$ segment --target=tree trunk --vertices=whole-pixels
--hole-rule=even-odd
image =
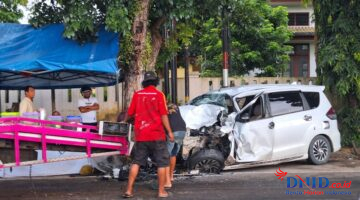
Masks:
[[[352,108],[359,108],[359,100],[356,98],[355,94],[351,95],[351,94],[348,95],[348,99],[349,107]]]
[[[125,71],[124,83],[125,85],[124,89],[125,109],[126,110],[131,101],[131,99],[135,91],[141,89],[141,84],[142,72],[144,68],[143,64],[142,55],[144,54],[145,50],[146,37],[147,33],[148,21],[149,8],[150,0],[138,0],[139,6],[138,12],[135,15],[131,30],[133,51],[131,57],[130,65],[127,71]]]
[[[163,39],[160,33],[160,27],[165,23],[166,19],[166,17],[163,17],[156,19],[155,23],[152,24],[150,28],[151,33],[151,37],[152,41],[151,40],[152,49],[151,56],[149,62],[148,70],[155,70],[155,67],[157,59],[158,56],[163,42]]]

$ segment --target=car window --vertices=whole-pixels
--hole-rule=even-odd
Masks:
[[[252,121],[257,120],[263,118],[264,115],[263,114],[262,102],[261,98],[258,98],[254,104],[248,107],[243,111],[241,112],[240,117],[245,116],[245,115],[249,116],[249,121]]]
[[[237,98],[235,100],[240,110],[246,106],[254,97],[254,95],[250,95],[252,96],[249,96]]]
[[[261,98],[259,98],[253,105],[251,108],[250,121],[252,121],[263,118],[263,113],[262,109]]]
[[[279,92],[277,93],[272,93],[268,94],[269,101],[271,114],[274,116],[290,113],[301,111],[303,111],[303,103],[299,92]]]
[[[318,107],[320,102],[318,101],[320,101],[319,97],[319,93],[317,92],[303,92],[303,93],[305,97],[307,102],[308,102],[310,109],[313,109]]]

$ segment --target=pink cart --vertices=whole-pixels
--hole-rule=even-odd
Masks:
[[[89,132],[93,129],[97,131],[97,127],[60,122],[18,117],[13,117],[11,118],[0,118],[0,139],[10,140],[13,144],[14,150],[15,163],[0,163],[0,168],[19,166],[29,165],[69,160],[80,159],[88,157],[106,156],[115,155],[129,155],[129,147],[128,134],[107,136]],[[86,156],[76,156],[58,159],[47,159],[47,145],[62,145],[76,147],[82,147],[86,152]],[[20,151],[21,151],[20,142],[25,142],[38,143],[42,152],[42,160],[25,161],[21,162]],[[91,152],[95,150],[97,151],[95,153]],[[77,131],[79,130],[86,130],[84,131]]]

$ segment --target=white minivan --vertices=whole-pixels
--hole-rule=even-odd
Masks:
[[[251,85],[233,88],[224,88],[216,91],[212,91],[194,98],[189,104],[180,107],[181,114],[186,122],[188,130],[184,141],[182,157],[191,169],[195,169],[207,173],[218,173],[222,170],[264,165],[307,159],[314,164],[323,164],[328,162],[331,152],[337,151],[341,148],[340,141],[340,134],[338,129],[335,111],[324,93],[325,86],[287,85],[280,85]]]

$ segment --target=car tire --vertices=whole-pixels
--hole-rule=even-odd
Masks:
[[[314,137],[310,143],[308,151],[308,159],[310,163],[317,165],[323,164],[327,163],[330,157],[331,151],[331,145],[328,139],[325,137],[321,135],[317,135],[319,136]]]
[[[225,162],[223,155],[220,151],[213,149],[204,149],[197,152],[189,158],[189,167],[190,169],[199,170],[200,173],[220,173],[224,167],[224,160]]]

